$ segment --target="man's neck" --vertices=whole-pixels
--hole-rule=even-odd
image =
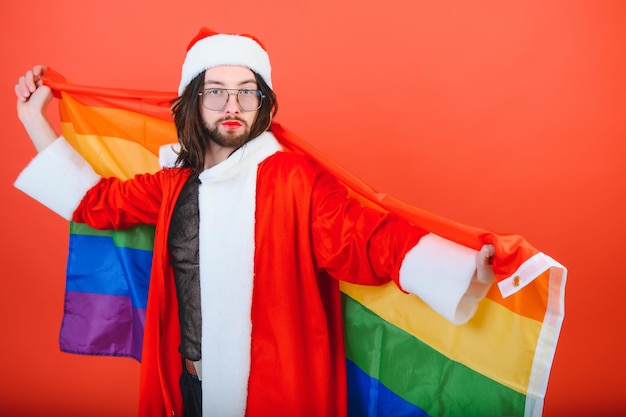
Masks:
[[[208,169],[222,162],[228,158],[237,148],[231,147],[223,147],[218,145],[211,141],[208,146],[205,153],[204,162],[204,169]]]

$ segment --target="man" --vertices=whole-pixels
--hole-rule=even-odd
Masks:
[[[377,286],[391,280],[408,292],[417,294],[452,322],[463,323],[470,318],[494,279],[489,263],[494,248],[487,244],[478,253],[415,227],[392,214],[361,207],[334,178],[309,159],[284,151],[269,129],[277,104],[272,88],[270,59],[261,44],[250,36],[218,34],[203,28],[188,46],[178,93],[172,109],[179,140],[176,167],[138,176],[126,182],[113,178],[100,178],[51,126],[44,114],[52,92],[40,83],[46,67],[38,66],[21,77],[16,86],[18,114],[39,154],[17,179],[15,185],[68,219],[102,229],[120,229],[139,224],[156,225],[154,252],[143,346],[139,412],[146,416],[184,415],[249,416],[344,416],[347,412],[345,361],[338,280]]]

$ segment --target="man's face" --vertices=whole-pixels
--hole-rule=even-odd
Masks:
[[[245,89],[254,90],[258,89],[254,74],[250,69],[239,66],[219,66],[206,70],[204,82],[204,93],[211,89],[233,89],[223,110],[210,110],[200,104],[201,113],[205,125],[211,134],[211,138],[216,144],[226,148],[236,149],[251,139],[250,131],[259,111],[242,111],[237,101],[237,92],[233,90]]]

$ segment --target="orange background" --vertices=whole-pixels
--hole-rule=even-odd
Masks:
[[[623,269],[626,202],[626,2],[594,0],[501,2],[496,0],[467,2],[399,0],[368,2],[352,0],[210,2],[193,0],[3,1],[0,11],[2,65],[0,83],[5,162],[0,166],[0,230],[2,234],[0,316],[1,329],[0,414],[15,416],[49,415],[132,416],[136,410],[139,365],[130,359],[75,356],[58,352],[58,335],[62,309],[68,224],[12,187],[12,181],[35,153],[16,116],[13,87],[18,77],[34,64],[47,63],[78,84],[175,91],[185,47],[200,26],[207,25],[219,31],[253,33],[262,40],[272,56],[274,85],[280,102],[278,120],[378,189],[452,219],[500,232],[518,233],[569,268],[565,319],[546,397],[544,416],[615,415],[626,412],[623,376],[626,372],[623,314],[625,274]],[[50,113],[58,127],[54,102]]]

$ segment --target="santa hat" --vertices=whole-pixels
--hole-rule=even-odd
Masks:
[[[186,56],[182,67],[182,71],[178,94],[182,94],[187,85],[198,75],[207,69],[222,65],[234,65],[247,67],[261,76],[271,89],[272,85],[271,78],[271,68],[268,54],[260,42],[251,35],[219,34],[205,27],[201,29],[188,45]]]

